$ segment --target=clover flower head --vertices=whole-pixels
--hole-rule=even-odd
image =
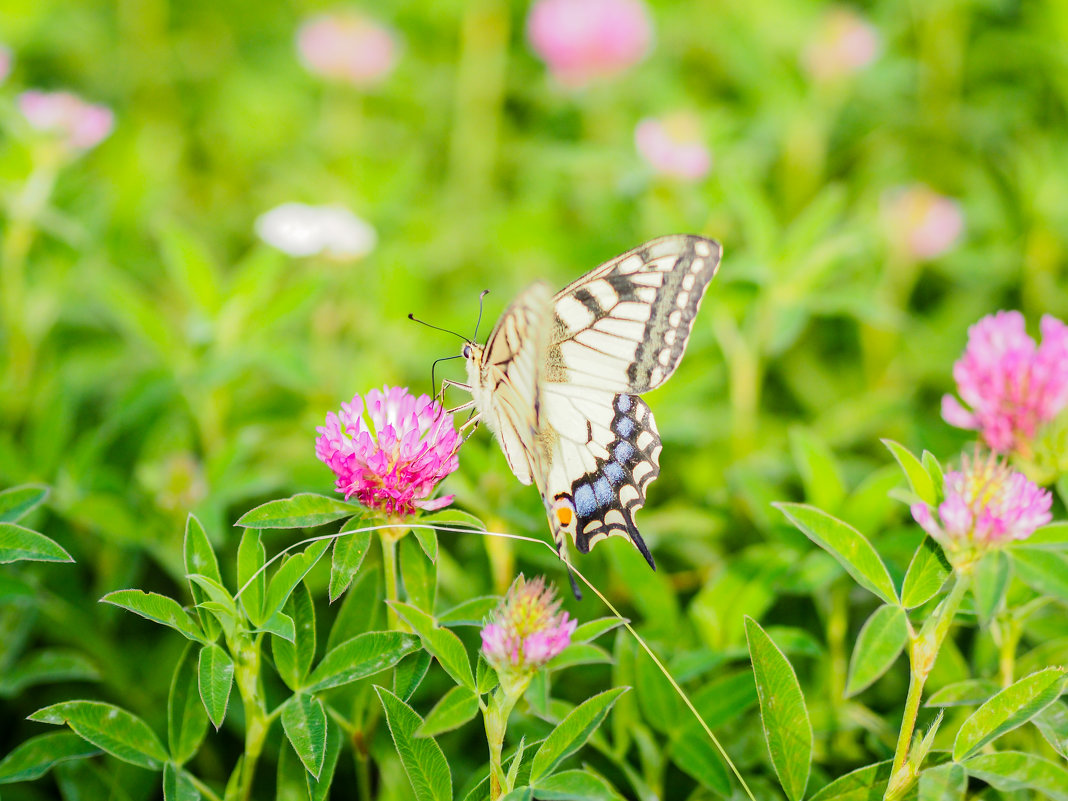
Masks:
[[[560,601],[555,598],[555,590],[540,576],[528,582],[521,574],[513,583],[508,592],[481,631],[484,654],[487,661],[497,669],[531,672],[541,667],[566,648],[577,625],[577,621],[568,619],[568,613],[559,611]]]
[[[75,151],[86,151],[96,146],[110,134],[114,125],[114,115],[110,108],[90,103],[71,93],[62,91],[52,92],[30,90],[18,94],[17,103],[20,112],[33,129],[55,136],[69,149]]]
[[[1023,315],[1016,311],[1002,311],[983,318],[969,329],[968,342],[963,356],[955,363],[953,373],[961,399],[971,407],[970,411],[951,395],[943,396],[942,417],[953,426],[980,431],[989,448],[1004,453],[1026,449],[1040,427],[1056,418],[1068,405],[1068,325],[1048,314],[1041,319],[1042,342],[1038,346],[1026,332]]]
[[[911,511],[914,519],[933,537],[954,550],[970,545],[981,548],[997,547],[1014,540],[1026,539],[1039,527],[1051,522],[1052,494],[1030,481],[1021,473],[1014,471],[993,453],[983,457],[977,451],[973,456],[963,455],[961,470],[947,473],[944,480],[944,499],[934,511],[927,503],[912,504]]]
[[[960,238],[964,228],[964,215],[959,202],[936,192],[926,185],[915,184],[891,190],[884,195],[882,214],[883,222],[892,243],[913,259],[926,260],[935,258],[952,249]]]
[[[527,38],[533,50],[545,63],[559,83],[570,88],[582,87],[598,79],[616,75],[640,61],[648,52],[652,37],[652,23],[645,3],[641,0],[539,0],[532,6],[527,22]]]
[[[256,232],[265,243],[294,257],[304,257],[322,254],[337,261],[357,259],[371,252],[377,243],[377,234],[374,227],[343,206],[315,206],[292,202],[282,204],[262,214],[255,222]]]
[[[639,122],[635,129],[635,144],[639,153],[655,172],[662,175],[689,181],[697,181],[704,177],[711,168],[712,158],[710,151],[701,139],[698,121],[694,115],[687,113],[680,113],[658,118],[646,118]]]
[[[458,467],[457,453],[461,440],[454,427],[452,416],[426,394],[416,397],[400,386],[371,391],[363,397],[355,395],[351,403],[343,403],[340,413],[328,412],[325,426],[317,428],[316,455],[336,473],[336,488],[348,499],[355,495],[364,506],[381,510],[390,515],[405,517],[419,509],[433,511],[452,503],[453,495],[430,499],[436,485]]]
[[[302,62],[310,72],[328,79],[346,83],[361,88],[367,88],[379,84],[393,69],[397,60],[399,47],[397,37],[392,30],[368,16],[353,11],[318,14],[302,24],[297,33],[297,48]]]
[[[815,35],[803,52],[803,65],[809,74],[818,81],[829,81],[843,78],[858,72],[873,62],[881,50],[881,40],[877,29],[869,22],[852,10],[840,7],[831,10],[825,14]]]

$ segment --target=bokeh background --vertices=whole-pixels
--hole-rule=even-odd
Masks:
[[[232,0],[5,0],[0,16],[3,222],[0,487],[32,481],[53,487],[48,509],[32,523],[71,550],[78,564],[23,570],[43,591],[39,603],[0,601],[0,754],[38,730],[24,715],[73,694],[121,702],[159,727],[179,641],[96,600],[112,589],[141,586],[181,596],[180,538],[188,511],[199,515],[227,561],[238,540],[231,522],[254,503],[300,491],[332,492],[332,476],[313,456],[314,427],[344,399],[386,383],[429,391],[431,360],[456,353],[459,340],[408,322],[407,312],[470,335],[484,287],[489,319],[534,278],[558,285],[657,234],[691,231],[720,239],[726,253],[675,378],[649,397],[665,443],[661,476],[639,521],[661,569],[654,575],[622,541],[606,544],[579,563],[698,689],[745,649],[741,613],[790,628],[817,730],[819,782],[886,754],[908,673],[891,671],[858,706],[835,693],[855,632],[873,607],[768,504],[805,495],[797,453],[834,455],[844,490],[860,489],[850,510],[901,575],[919,536],[886,491],[901,483],[881,436],[952,459],[968,437],[940,421],[939,404],[971,323],[1000,307],[1068,317],[1068,5],[1056,0],[888,0],[846,6],[800,0],[599,1],[576,23],[546,1],[535,26],[530,3],[492,0],[334,4]],[[642,675],[645,689],[623,700],[615,714],[635,767],[670,798],[709,792],[673,763],[663,689],[623,642],[617,662],[573,668],[560,692],[572,699]],[[540,500],[514,480],[488,434],[468,442],[449,486],[462,506],[504,531],[545,535]],[[443,540],[439,607],[505,588],[518,568],[567,581],[548,551],[472,537]],[[7,791],[11,799],[67,794],[81,770],[115,797],[148,798],[157,792],[152,774],[105,760]],[[750,702],[723,730],[740,765],[768,773]],[[101,108],[76,143],[62,127],[85,111],[72,101],[48,113],[25,101],[26,90],[68,91]],[[480,761],[479,732],[473,726],[442,738],[460,785]],[[225,729],[197,760],[207,779],[224,777],[240,740]],[[19,679],[29,658],[53,659],[55,683],[29,687]],[[384,747],[381,797],[406,797],[410,791]],[[597,599],[566,603],[583,620],[604,614]],[[463,376],[457,360],[438,375]]]

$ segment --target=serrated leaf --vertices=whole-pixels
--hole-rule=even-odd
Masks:
[[[891,667],[903,650],[908,639],[908,627],[905,612],[901,607],[884,605],[875,610],[865,623],[859,633],[850,663],[846,691],[846,697],[855,695],[871,685]]]
[[[362,525],[364,521],[360,518],[353,518],[342,527],[340,534],[334,542],[329,590],[329,599],[331,604],[346,591],[360,568],[369,549],[372,535],[371,531],[357,531],[348,533],[350,524]]]
[[[67,732],[57,732],[37,736],[22,742],[0,761],[0,784],[29,781],[42,777],[54,766],[65,761],[90,757],[101,753],[100,749],[76,734]]]
[[[300,687],[308,673],[314,660],[316,649],[316,628],[314,604],[307,586],[302,581],[293,591],[285,607],[286,614],[294,621],[294,638],[292,642],[274,635],[270,636],[276,670],[289,688],[294,691]]]
[[[329,798],[330,790],[340,753],[343,736],[336,723],[328,719],[326,739],[326,754],[321,772],[317,780],[310,773],[306,773],[308,792],[311,801],[325,801]]]
[[[607,716],[617,698],[629,688],[619,687],[601,693],[590,698],[572,710],[548,736],[534,755],[529,780],[532,785],[536,785],[541,778],[549,775],[570,755],[579,749],[598,728]]]
[[[306,680],[304,689],[309,692],[316,692],[343,685],[380,672],[396,664],[399,660],[419,647],[419,639],[413,634],[390,632],[370,632],[359,635],[338,645],[327,653]]]
[[[818,509],[803,504],[775,503],[776,507],[798,528],[817,544],[833,556],[859,584],[875,594],[887,603],[894,605],[898,604],[896,590],[884,564],[868,540],[859,532],[851,526]]]
[[[986,679],[970,679],[948,685],[939,689],[930,696],[924,704],[929,707],[977,706],[983,703],[998,691],[999,687],[996,682]]]
[[[904,472],[912,492],[925,503],[933,506],[938,503],[938,493],[930,475],[924,468],[920,460],[901,444],[889,439],[882,439],[883,443],[890,451]]]
[[[888,760],[857,769],[831,782],[811,797],[808,801],[878,801],[883,798],[883,792],[887,786],[892,772],[892,761]]]
[[[59,703],[41,709],[29,716],[30,720],[58,725],[67,724],[76,734],[120,760],[152,770],[159,771],[167,760],[167,753],[155,733],[142,719],[116,706],[102,702],[78,700]]]
[[[0,523],[15,523],[43,502],[49,494],[49,487],[42,485],[21,485],[0,491]]]
[[[199,801],[201,797],[200,792],[187,774],[173,763],[167,763],[163,770],[163,791],[164,801]]]
[[[798,801],[803,797],[811,766],[813,733],[803,695],[793,667],[755,620],[745,616],[746,633],[754,671],[764,733],[773,767],[788,798]]]
[[[307,770],[318,780],[321,773],[326,754],[327,720],[325,708],[321,700],[314,696],[303,693],[296,693],[282,707],[281,720],[286,736]]]
[[[206,532],[200,522],[194,515],[190,514],[187,519],[183,547],[184,564],[187,576],[194,574],[202,575],[222,586],[222,581],[216,556]],[[197,612],[200,623],[209,640],[215,640],[220,632],[220,625],[215,616],[205,609],[199,608],[200,604],[209,599],[207,592],[193,580],[188,581],[194,604],[198,605]]]
[[[254,625],[260,625],[265,619],[263,612],[263,605],[266,588],[266,575],[263,569],[266,558],[266,554],[259,531],[251,528],[246,528],[243,532],[238,548],[237,563],[237,592],[234,599],[239,600],[249,619]]]
[[[362,513],[364,508],[335,498],[311,493],[300,493],[286,499],[273,500],[256,507],[243,515],[235,525],[253,529],[284,529],[311,528]]]
[[[910,562],[902,587],[901,602],[906,609],[912,609],[925,603],[936,595],[941,589],[953,570],[940,545],[931,536],[925,536]]]
[[[283,608],[292,591],[315,565],[331,545],[331,540],[323,539],[312,543],[301,553],[292,556],[286,560],[271,579],[267,591],[263,609],[264,618],[269,619]]]
[[[420,649],[398,663],[394,671],[393,686],[393,692],[402,700],[407,702],[423,680],[428,671],[433,658],[429,652]]]
[[[198,668],[198,682],[201,699],[211,721],[217,730],[225,718],[232,686],[234,673],[234,664],[229,654],[217,645],[210,644],[200,650]]]
[[[429,712],[421,725],[415,732],[415,737],[432,737],[444,732],[455,729],[471,720],[479,711],[478,696],[466,687],[455,686],[446,693]]]
[[[1010,751],[976,756],[966,760],[963,765],[968,774],[983,781],[1001,792],[1032,791],[1048,801],[1068,801],[1068,771],[1062,766],[1035,755]]]
[[[425,528],[417,526],[412,528],[412,534],[422,550],[432,564],[436,565],[438,554],[438,541],[436,529],[430,528]]]
[[[179,766],[189,760],[197,751],[207,732],[208,719],[199,694],[197,661],[198,650],[194,644],[188,643],[179,660],[172,679],[168,700],[168,739],[171,757]]]
[[[985,745],[1005,733],[1025,723],[1059,698],[1064,685],[1065,668],[1051,667],[1021,679],[990,698],[960,726],[953,748],[953,759],[959,762],[973,755]]]
[[[283,612],[278,611],[253,631],[268,633],[295,644],[296,638],[296,625],[292,618]]]
[[[206,637],[198,624],[177,601],[167,596],[155,593],[149,593],[136,589],[128,589],[108,593],[100,601],[118,606],[147,619],[173,629],[189,639],[200,642],[206,642]]]
[[[72,562],[75,561],[65,549],[49,537],[14,523],[0,521],[0,563],[9,563],[19,561]]]
[[[405,619],[422,641],[423,647],[430,651],[449,675],[460,684],[475,692],[475,685],[469,657],[463,644],[455,634],[449,630],[437,626],[432,617],[421,610],[409,604],[395,602],[390,605]]]
[[[484,695],[499,684],[499,678],[495,670],[485,659],[480,651],[476,665],[476,678],[477,692]]]
[[[386,689],[376,686],[376,691],[382,704],[390,732],[404,768],[415,793],[417,801],[451,801],[453,796],[451,771],[443,753],[433,737],[418,738],[414,735],[424,721],[410,707]]]

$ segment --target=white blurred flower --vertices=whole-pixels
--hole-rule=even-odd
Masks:
[[[324,254],[339,259],[356,259],[372,251],[377,243],[377,234],[372,226],[346,208],[339,206],[313,206],[300,203],[285,203],[263,214],[256,220],[255,230],[264,242],[292,256],[300,257]]]

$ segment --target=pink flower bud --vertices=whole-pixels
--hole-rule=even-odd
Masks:
[[[652,25],[647,8],[642,0],[538,0],[531,9],[527,23],[527,38],[533,50],[546,64],[553,76],[563,85],[574,88],[584,86],[598,79],[616,75],[642,60],[648,52],[652,37]]]
[[[961,236],[964,226],[963,212],[958,202],[935,192],[925,185],[918,184],[912,186],[891,191],[884,199],[883,217],[888,236],[895,245],[899,243],[907,254],[916,259],[932,259],[950,250]]]
[[[114,113],[105,106],[92,104],[69,92],[49,92],[30,90],[20,94],[17,99],[18,108],[33,129],[59,138],[64,145],[72,150],[84,151],[93,148],[109,135],[114,125]]]
[[[522,674],[532,672],[543,666],[566,648],[577,625],[577,621],[569,620],[566,612],[559,612],[560,601],[555,599],[555,592],[540,576],[529,582],[519,575],[482,630],[483,652],[488,662],[497,670],[512,670]]]
[[[698,181],[706,175],[711,167],[712,158],[709,150],[700,137],[698,120],[691,114],[681,113],[663,117],[644,119],[635,128],[635,144],[639,153],[655,172],[662,175],[688,181]]]
[[[806,71],[817,81],[832,81],[857,73],[875,60],[881,49],[881,42],[877,29],[851,9],[837,8],[826,13],[815,35],[804,50],[802,60]]]
[[[297,32],[297,47],[302,62],[309,71],[324,78],[348,83],[361,88],[372,87],[382,82],[395,66],[398,55],[397,38],[391,30],[373,19],[355,12],[346,11],[318,15],[305,22]]]

